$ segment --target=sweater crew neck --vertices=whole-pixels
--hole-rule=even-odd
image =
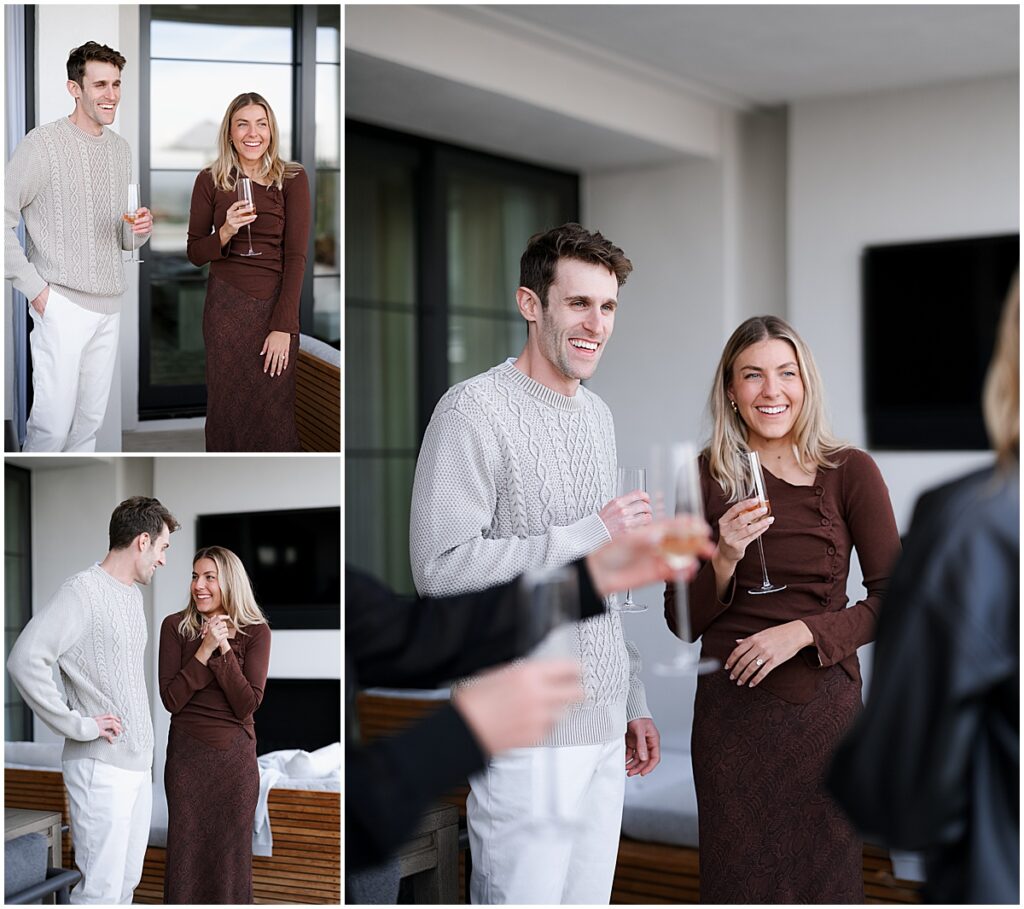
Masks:
[[[101,133],[97,135],[90,134],[79,127],[67,115],[56,122],[64,128],[74,137],[92,144],[103,144],[108,142],[112,132],[105,127],[101,127]]]
[[[582,385],[579,386],[575,395],[570,397],[562,394],[535,380],[520,370],[515,364],[515,358],[510,358],[496,368],[498,375],[512,383],[529,395],[542,403],[555,409],[570,412],[580,411],[584,406],[583,399],[585,392]]]

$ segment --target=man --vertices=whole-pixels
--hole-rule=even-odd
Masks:
[[[67,87],[76,104],[71,115],[33,129],[21,142],[8,163],[5,178],[5,275],[29,301],[33,324],[30,341],[33,370],[33,404],[27,426],[24,451],[95,451],[97,433],[104,420],[118,347],[119,313],[124,286],[121,250],[131,248],[131,239],[123,229],[132,171],[129,143],[107,128],[113,122],[120,99],[123,56],[107,46],[90,42],[72,50],[67,62]],[[133,227],[136,248],[146,242],[153,226],[148,208],[138,208]],[[26,256],[15,233],[20,217],[24,217],[28,239]]]
[[[506,582],[527,569],[564,564],[588,554],[608,541],[651,520],[649,497],[640,491],[614,498],[616,471],[614,427],[607,405],[579,384],[594,373],[613,330],[618,290],[633,268],[621,249],[577,224],[567,224],[531,238],[523,257],[516,303],[529,328],[522,354],[450,389],[438,403],[424,437],[414,480],[410,537],[413,578],[421,596],[443,597]],[[660,761],[658,734],[647,709],[636,650],[624,642],[619,616],[613,612],[574,626],[574,655],[582,664],[584,703],[572,706],[539,747],[515,749],[492,758],[485,771],[472,777],[467,816],[473,860],[471,895],[474,903],[608,903],[618,847],[624,789],[623,763],[629,775],[646,774]],[[578,804],[576,829],[555,838],[536,835],[533,793],[549,773],[555,773],[566,804]]]
[[[62,761],[76,862],[84,877],[71,893],[71,903],[109,904],[132,903],[133,890],[140,880],[149,836],[152,790],[153,731],[144,673],[147,627],[139,584],[149,584],[156,569],[164,564],[170,534],[180,525],[156,498],[134,497],[119,504],[109,520],[109,550],[103,561],[68,578],[43,610],[32,617],[13,647],[8,662],[9,675],[36,716],[65,740]],[[56,663],[65,689],[62,696],[52,674]]]

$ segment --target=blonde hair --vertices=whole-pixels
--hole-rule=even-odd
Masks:
[[[1019,274],[1015,274],[1002,313],[994,351],[986,376],[983,393],[983,410],[986,428],[1000,465],[1009,468],[1019,457]]]
[[[725,345],[715,373],[708,406],[712,422],[711,438],[704,454],[708,458],[710,474],[720,484],[728,501],[735,502],[745,498],[749,491],[744,452],[748,451],[748,429],[738,413],[734,411],[728,395],[729,386],[733,383],[733,369],[740,354],[751,345],[770,339],[785,340],[794,351],[804,390],[803,406],[793,426],[794,452],[798,464],[805,469],[822,467],[833,468],[838,464],[831,457],[848,446],[831,435],[825,411],[823,385],[810,349],[791,326],[779,317],[768,315],[752,317],[739,325]]]
[[[266,624],[267,620],[255,600],[251,582],[240,559],[231,551],[219,546],[211,546],[197,550],[192,563],[193,567],[202,559],[210,559],[216,564],[221,595],[221,605],[239,633],[244,634],[243,628],[250,625]],[[193,640],[201,634],[203,619],[190,592],[189,601],[183,613],[183,618],[178,627],[178,631],[186,640]]]
[[[267,179],[280,191],[284,179],[293,177],[303,169],[300,164],[282,159],[279,154],[279,130],[277,120],[268,102],[259,93],[247,92],[235,97],[229,105],[221,123],[218,134],[218,158],[208,167],[216,189],[227,192],[234,191],[236,180],[243,172],[238,154],[231,142],[231,121],[239,110],[250,105],[260,105],[265,110],[270,127],[270,142],[260,162],[259,177],[263,180]]]

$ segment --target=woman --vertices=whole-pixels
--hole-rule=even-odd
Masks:
[[[253,903],[251,845],[259,783],[253,715],[262,700],[269,661],[271,636],[266,620],[255,601],[251,584],[237,555],[217,546],[201,549],[194,556],[190,600],[184,611],[166,617],[160,631],[159,680],[162,702],[172,715],[165,772],[165,785],[168,807],[168,831],[164,895],[166,904],[242,904]]]
[[[718,548],[689,585],[692,636],[702,636],[702,654],[718,659],[724,668],[698,679],[692,734],[693,769],[698,803],[702,903],[863,903],[862,843],[822,787],[822,778],[835,746],[862,703],[857,647],[872,640],[889,572],[899,552],[899,540],[888,493],[876,465],[866,453],[838,442],[827,429],[821,382],[810,351],[788,323],[767,315],[747,320],[731,335],[719,362],[710,399],[714,435],[700,462],[705,509]],[[745,451],[760,453],[772,516],[752,498],[746,466]],[[850,555],[856,547],[868,595],[845,609]],[[763,583],[756,539],[761,536],[771,582],[787,589],[754,597],[747,592]],[[666,617],[675,632],[674,588],[666,590]]]
[[[308,181],[302,166],[279,157],[277,121],[268,103],[259,94],[241,93],[230,103],[219,130],[217,160],[197,176],[192,194],[187,247],[188,258],[196,267],[211,263],[203,317],[207,388],[206,451],[300,451],[295,419],[295,362],[298,346],[300,296],[305,268],[311,209]],[[238,181],[245,176],[252,181],[254,211],[238,198]]]

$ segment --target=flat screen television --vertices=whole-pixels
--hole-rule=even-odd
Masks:
[[[340,507],[203,515],[197,517],[196,538],[198,547],[218,545],[229,549],[239,556],[253,584],[256,599],[274,630],[340,628]]]
[[[989,447],[981,410],[981,397],[985,374],[992,355],[1000,313],[1013,276],[1019,266],[1019,234],[873,246],[866,248],[862,257],[864,383],[868,447],[879,450],[981,450]]]

